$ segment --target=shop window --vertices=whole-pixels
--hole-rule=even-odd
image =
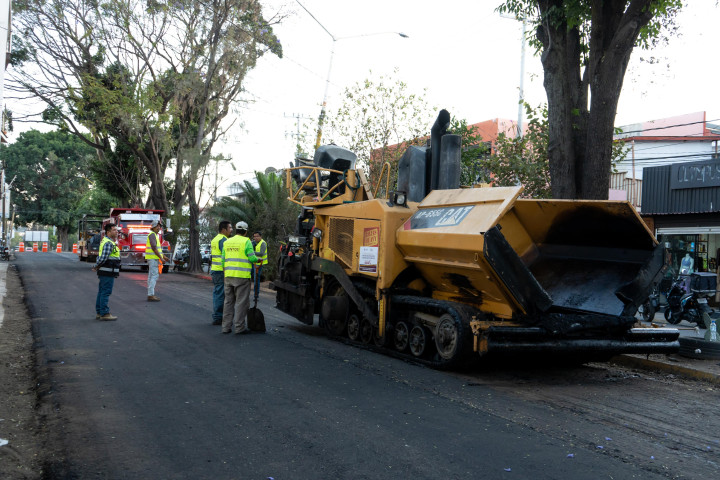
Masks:
[[[709,245],[715,245],[717,242],[710,242],[710,235],[704,234],[699,235],[660,235],[659,241],[665,245],[666,249],[666,262],[669,268],[666,276],[676,276],[680,271],[680,266],[683,258],[688,254],[693,260],[693,271],[698,272],[714,271],[717,267],[717,258],[714,252],[710,255]]]

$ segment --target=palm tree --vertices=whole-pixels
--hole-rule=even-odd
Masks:
[[[282,178],[273,172],[267,173],[255,172],[257,187],[247,180],[240,185],[244,198],[224,197],[208,209],[208,216],[219,221],[226,219],[234,223],[242,220],[248,222],[250,235],[255,231],[262,232],[263,239],[268,243],[268,264],[264,269],[264,274],[270,279],[275,278],[277,257],[273,253],[278,251],[280,243],[296,220],[301,208],[287,199],[288,194]]]

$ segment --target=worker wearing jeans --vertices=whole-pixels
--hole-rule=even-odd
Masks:
[[[106,224],[104,228],[106,235],[101,241],[99,249],[99,253],[96,264],[91,269],[97,273],[99,281],[98,292],[96,299],[96,320],[112,321],[118,318],[110,313],[108,304],[109,298],[112,293],[115,278],[118,277],[121,265],[120,252],[116,244],[118,234],[117,227],[113,224]]]
[[[224,273],[222,263],[222,255],[223,247],[225,242],[231,234],[233,228],[231,222],[224,220],[219,223],[218,228],[218,235],[211,240],[211,265],[210,272],[213,284],[213,304],[212,325],[221,325],[223,316],[223,307],[225,298],[224,293]]]

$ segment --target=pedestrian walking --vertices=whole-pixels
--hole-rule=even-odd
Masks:
[[[225,300],[223,308],[222,334],[230,334],[234,327],[235,334],[249,333],[246,320],[249,303],[249,299],[251,280],[251,274],[253,266],[258,260],[255,255],[251,240],[246,236],[248,227],[247,222],[241,221],[236,224],[236,235],[225,241],[221,256],[224,275],[224,290]]]
[[[230,221],[224,220],[218,224],[218,234],[211,240],[211,266],[210,271],[213,284],[213,304],[212,325],[222,325],[224,298],[224,275],[222,261],[222,251],[225,242],[231,234],[233,228]]]
[[[170,259],[162,253],[161,245],[158,233],[162,227],[161,220],[153,220],[151,224],[151,231],[148,235],[146,243],[145,258],[148,264],[148,275],[147,284],[148,294],[147,301],[161,301],[155,294],[155,286],[159,276],[159,271],[160,261],[169,262]]]
[[[118,231],[116,225],[112,224],[108,224],[104,226],[105,235],[100,242],[99,253],[96,263],[91,269],[97,273],[99,281],[98,292],[96,299],[96,320],[113,321],[117,319],[117,316],[111,315],[109,309],[109,298],[112,293],[114,281],[119,275],[121,261],[120,256],[120,251],[116,243],[118,235]]]
[[[257,303],[259,293],[259,289],[262,276],[263,267],[268,263],[267,256],[267,243],[262,238],[262,233],[256,230],[253,234],[253,243],[255,254],[258,259],[258,263],[254,267],[251,273],[254,287],[254,301]]]

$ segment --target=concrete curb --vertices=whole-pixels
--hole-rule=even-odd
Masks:
[[[692,367],[663,362],[654,360],[640,356],[626,355],[619,355],[610,359],[610,363],[633,368],[637,368],[650,371],[667,373],[694,380],[700,380],[720,385],[720,375]],[[689,362],[693,361],[688,359]]]

